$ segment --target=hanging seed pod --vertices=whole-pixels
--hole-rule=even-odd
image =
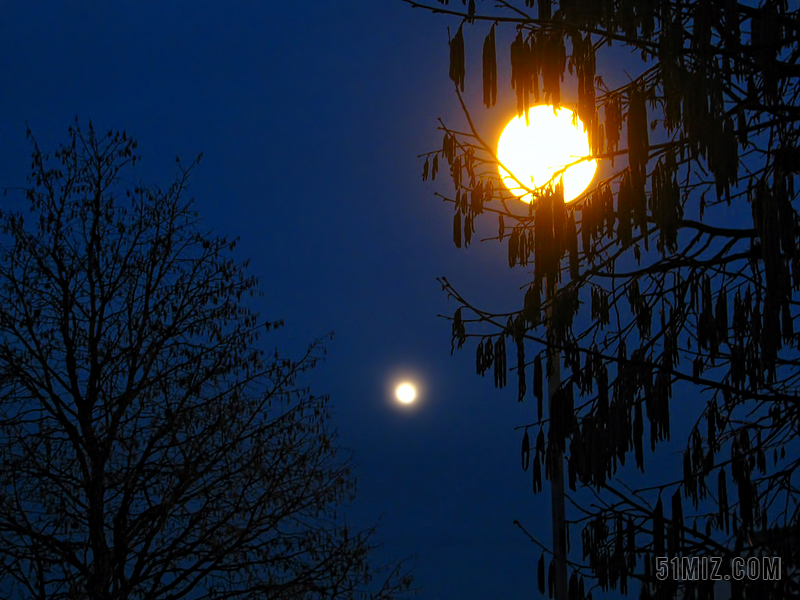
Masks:
[[[698,378],[702,375],[704,368],[704,362],[702,357],[699,356],[693,360],[693,371],[692,375],[694,379]]]
[[[635,569],[636,563],[636,551],[635,528],[633,518],[629,516],[627,521],[626,534],[626,552],[628,559],[628,568],[631,570]]]
[[[618,149],[622,124],[621,106],[619,97],[616,93],[608,97],[604,106],[605,121],[604,126],[606,141],[607,151],[610,155],[612,167],[614,166],[614,154]]]
[[[634,85],[629,92],[629,100],[627,120],[627,128],[629,164],[634,184],[643,183],[646,172],[649,150],[649,140],[645,94],[641,85]]]
[[[597,370],[598,404],[598,416],[603,422],[607,418],[609,405],[608,384],[608,371],[604,364],[600,363]]]
[[[463,23],[454,37],[450,42],[450,66],[449,75],[451,80],[459,87],[462,92],[464,91],[465,71],[464,43],[463,32]]]
[[[472,211],[466,211],[464,219],[464,246],[468,247],[471,242],[472,233],[474,232],[473,215]]]
[[[433,155],[431,177],[432,180],[435,180],[438,172],[438,153],[437,153]]]
[[[506,358],[505,335],[500,335],[495,343],[494,354],[494,373],[495,387],[501,388],[505,387],[507,381]]]
[[[716,436],[716,404],[713,400],[709,402],[709,407],[707,413],[707,435],[709,447],[713,450],[717,449]]]
[[[460,156],[456,156],[453,160],[451,168],[451,176],[454,183],[455,189],[459,189],[461,185],[462,177],[462,162]]]
[[[636,401],[634,409],[634,415],[633,430],[632,434],[635,453],[636,466],[644,473],[643,452],[643,437],[644,433],[643,426],[643,418],[641,401]]]
[[[453,239],[454,243],[457,248],[461,248],[462,244],[461,234],[462,236],[461,216],[461,212],[456,212],[454,216],[453,225]]]
[[[582,210],[581,227],[580,233],[581,235],[581,247],[585,256],[592,262],[594,255],[594,245],[592,240],[593,224],[593,205],[594,193],[587,200]]]
[[[513,268],[519,260],[519,228],[516,227],[512,229],[508,244],[508,263],[510,268]]]
[[[496,55],[495,32],[495,26],[494,23],[484,41],[482,59],[483,57],[483,100],[486,107],[489,108],[495,105],[497,94],[497,74]]]
[[[516,328],[515,335],[515,339],[517,350],[517,362],[518,384],[518,402],[523,402],[527,389],[525,374],[525,362],[524,339],[524,327],[518,314],[515,324]]]
[[[539,0],[539,11],[538,18],[541,20],[548,20],[552,18],[551,5],[551,0]],[[533,6],[533,3],[530,4]]]
[[[677,490],[672,497],[672,520],[681,543],[685,543],[684,521],[681,498],[680,494],[680,490]]]
[[[663,511],[663,507],[660,495],[659,497],[653,515],[653,542],[654,554],[657,556],[664,555],[664,534]]]
[[[715,313],[716,329],[719,341],[720,342],[728,343],[728,320],[727,295],[723,289],[719,293],[715,309]]]
[[[522,117],[524,110],[524,102],[523,97],[525,93],[525,67],[526,67],[524,55],[525,51],[525,43],[522,34],[522,30],[518,30],[517,35],[510,47],[511,71],[511,86],[516,92],[516,100],[517,116]]]
[[[570,576],[568,584],[568,596],[569,600],[577,600],[578,596],[578,576],[576,571],[573,571]]]
[[[486,369],[484,361],[483,346],[483,340],[481,340],[478,345],[476,351],[476,370],[477,374],[483,376]]]
[[[602,186],[600,195],[602,212],[605,222],[605,232],[607,238],[612,238],[613,236],[616,218],[616,213],[614,209],[613,196],[610,185],[606,184]]]
[[[753,495],[752,484],[749,478],[745,477],[738,482],[739,510],[742,521],[742,526],[747,527],[752,526],[753,520]]]
[[[543,595],[545,592],[545,561],[544,552],[543,552],[538,562],[537,571],[537,580],[539,592]]]
[[[540,294],[535,285],[530,284],[524,296],[523,313],[526,322],[530,325],[537,325],[541,319],[541,303]]]
[[[542,489],[542,485],[541,456],[537,449],[534,455],[533,464],[533,491],[535,494],[540,492]]]
[[[574,217],[574,211],[569,211],[566,226],[566,245],[569,256],[570,272],[570,276],[573,281],[577,279],[579,274],[579,265],[578,246],[576,225]]]
[[[472,190],[470,196],[470,207],[474,215],[482,214],[483,210],[484,196],[483,184],[481,180],[478,180]]]
[[[541,428],[537,436],[536,447],[536,451],[543,457],[545,453],[545,443],[544,434]]]
[[[526,429],[522,440],[521,455],[522,467],[524,471],[527,471],[530,461],[530,444],[529,435]]]
[[[429,159],[430,158],[426,157],[423,168],[422,180],[425,181],[427,180],[429,171]]]
[[[518,248],[517,253],[519,262],[521,266],[526,266],[528,261],[529,251],[527,242],[528,238],[524,230],[520,227],[515,228],[515,230],[518,230],[517,238],[518,242]]]
[[[617,213],[618,223],[617,234],[624,249],[630,246],[632,236],[632,215],[633,191],[631,181],[630,169],[628,168],[623,173],[618,194]]]
[[[543,373],[541,355],[537,354],[534,360],[534,365],[533,386],[534,394],[537,400],[538,418],[540,422],[543,417]]]

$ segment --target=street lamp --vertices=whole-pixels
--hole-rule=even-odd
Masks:
[[[537,105],[530,108],[526,120],[524,115],[513,119],[508,123],[499,139],[497,153],[500,175],[507,188],[520,200],[530,203],[534,198],[532,190],[561,182],[564,190],[564,201],[568,203],[577,199],[593,180],[597,165],[596,159],[581,160],[591,155],[588,138],[581,122],[571,110],[563,107],[556,109],[548,105]],[[550,479],[551,493],[554,566],[554,600],[567,600],[567,575],[565,507],[563,472],[563,453],[556,447]],[[561,383],[560,366],[560,350],[548,348],[551,367],[548,377],[548,396],[549,416],[554,414],[554,398]],[[548,340],[552,321],[552,306],[557,284],[553,284],[546,289],[548,303],[547,316]]]

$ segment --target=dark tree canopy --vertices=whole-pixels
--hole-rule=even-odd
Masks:
[[[796,324],[800,283],[800,234],[795,177],[799,171],[800,20],[796,3],[772,0],[745,3],[732,0],[665,1],[611,0],[422,2],[404,0],[408,5],[451,16],[450,73],[467,125],[443,124],[443,148],[424,154],[423,180],[446,168],[454,187],[438,194],[455,205],[453,238],[457,247],[469,246],[478,224],[491,215],[500,221],[498,239],[508,245],[508,265],[526,267],[533,274],[515,312],[476,306],[444,279],[443,288],[460,303],[452,322],[455,346],[477,345],[477,373],[494,370],[495,384],[506,385],[506,348],[515,354],[519,400],[538,396],[540,420],[521,426],[523,467],[532,466],[534,492],[540,490],[556,448],[564,449],[574,508],[569,517],[573,539],[570,566],[570,599],[594,588],[672,599],[678,592],[705,599],[712,593],[708,582],[656,580],[655,556],[780,556],[782,579],[732,581],[733,597],[784,598],[800,595],[797,567],[800,563],[798,381],[800,336]],[[470,114],[470,88],[480,65],[483,103],[490,109],[505,87],[498,80],[498,62],[509,64],[518,115],[536,103],[568,106],[577,112],[588,133],[593,156],[609,167],[575,203],[565,204],[556,181],[530,191],[535,199],[529,206],[514,200],[499,178],[496,151]],[[564,361],[556,411],[542,415],[545,348],[559,350]],[[685,443],[679,481],[665,480],[656,465],[675,458],[658,450],[677,431]],[[647,466],[650,485],[640,490],[625,485]],[[605,82],[621,80],[620,59],[625,61],[626,84],[610,88]],[[539,566],[540,587],[544,592],[544,556]],[[676,426],[675,411],[692,419]],[[552,302],[544,293],[559,284]]]
[[[199,218],[184,198],[193,162],[167,190],[144,186],[124,187],[120,177],[137,162],[136,144],[124,133],[82,131],[77,125],[69,130],[69,143],[49,158],[34,145],[29,191],[30,216],[9,210],[0,210],[0,478],[0,589],[16,598],[46,599],[313,598],[395,598],[408,589],[411,578],[399,566],[374,569],[368,562],[374,546],[372,531],[351,531],[336,511],[353,498],[355,483],[348,460],[338,457],[334,436],[327,426],[329,400],[301,386],[300,377],[322,357],[322,345],[316,341],[298,361],[265,351],[258,337],[282,323],[264,321],[245,304],[257,291],[257,280],[230,256],[236,243],[201,232]]]

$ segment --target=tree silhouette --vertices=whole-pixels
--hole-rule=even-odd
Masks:
[[[434,178],[445,160],[455,191],[438,194],[455,205],[454,243],[469,246],[477,223],[491,214],[500,221],[498,239],[507,243],[509,266],[533,267],[533,275],[516,311],[506,314],[474,305],[444,278],[442,287],[461,304],[453,318],[453,343],[460,348],[470,339],[477,342],[477,372],[493,369],[496,386],[506,384],[506,340],[516,350],[519,400],[526,398],[532,386],[540,419],[521,426],[523,467],[533,464],[533,491],[540,490],[558,448],[564,449],[573,508],[568,522],[582,531],[570,557],[570,598],[584,597],[593,587],[628,594],[631,579],[642,598],[713,597],[711,582],[657,578],[655,557],[721,556],[727,558],[767,555],[782,558],[781,580],[769,582],[764,576],[731,582],[733,598],[785,598],[798,596],[798,465],[798,374],[800,370],[797,293],[800,288],[800,229],[793,176],[800,170],[798,147],[800,18],[785,2],[769,0],[745,4],[734,0],[561,2],[463,2],[463,6],[402,0],[411,6],[458,17],[461,21],[450,42],[450,72],[469,127],[445,126],[442,149],[424,154],[423,179]],[[464,96],[469,35],[482,36],[483,102],[488,109],[497,102],[497,60],[509,60],[518,116],[534,103],[561,104],[567,96],[561,85],[577,89],[570,103],[588,131],[593,157],[610,163],[613,172],[566,206],[555,181],[531,191],[533,202],[527,206],[513,199],[500,180],[495,150],[475,126]],[[670,437],[676,408],[693,419],[679,433],[686,436],[680,480],[668,480],[649,470],[646,481],[624,465],[632,453],[636,468],[645,472],[646,444],[655,452]],[[562,379],[552,414],[541,414],[545,348],[559,350],[563,359]],[[627,84],[607,88],[617,68],[625,47]],[[498,57],[496,46],[502,31],[511,40],[509,54]],[[545,589],[545,562],[539,563],[540,591]],[[560,282],[552,302],[542,294]],[[662,464],[673,455],[661,453],[657,459]]]
[[[84,132],[77,125],[69,130],[70,143],[48,158],[33,140],[31,187],[27,192],[32,220],[8,209],[0,212],[3,241],[0,252],[0,585],[12,597],[37,599],[320,598],[393,598],[408,590],[411,579],[401,566],[371,568],[372,531],[351,531],[335,510],[353,498],[355,484],[348,461],[338,456],[334,436],[326,426],[328,398],[311,395],[298,379],[320,359],[323,347],[317,340],[298,361],[267,353],[257,343],[261,334],[283,324],[261,320],[243,301],[256,293],[257,280],[230,256],[236,242],[202,233],[198,216],[184,198],[193,162],[167,190],[140,185],[128,190],[120,181],[121,172],[137,162],[136,143],[125,134]]]

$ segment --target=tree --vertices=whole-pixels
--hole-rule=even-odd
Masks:
[[[455,190],[439,194],[455,205],[454,243],[468,247],[479,222],[492,213],[499,219],[499,240],[507,242],[509,266],[533,266],[533,277],[515,312],[503,313],[474,305],[445,279],[442,287],[460,303],[451,326],[456,347],[477,340],[477,373],[493,369],[497,387],[506,383],[506,339],[517,352],[518,399],[537,396],[539,421],[521,426],[523,466],[533,463],[533,491],[539,491],[556,455],[566,452],[568,479],[576,508],[569,521],[580,528],[583,560],[570,560],[570,599],[589,591],[584,575],[601,589],[629,593],[628,580],[642,581],[640,597],[712,597],[709,582],[656,578],[655,556],[713,556],[734,557],[766,554],[782,558],[782,578],[732,581],[733,597],[784,598],[800,595],[798,580],[798,382],[798,291],[800,287],[800,231],[794,177],[800,170],[798,94],[800,18],[784,1],[737,2],[733,0],[560,2],[462,2],[464,7],[404,0],[409,5],[458,18],[458,28],[450,40],[450,75],[469,127],[443,126],[443,148],[424,154],[423,180],[437,175],[440,160],[446,161]],[[520,116],[532,103],[566,103],[562,84],[575,88],[571,103],[588,132],[593,157],[617,167],[573,204],[565,205],[556,181],[530,191],[534,202],[522,208],[502,186],[494,149],[475,126],[464,96],[467,68],[466,39],[481,32],[483,103],[492,108],[497,98],[497,41],[506,31],[510,42],[511,84]],[[643,473],[647,440],[654,453],[675,428],[669,417],[677,405],[694,420],[679,433],[686,437],[681,479],[633,489],[624,484],[635,476],[628,456]],[[552,414],[542,415],[542,359],[546,349],[561,351],[564,372]],[[612,44],[637,53],[640,67],[623,86],[607,87],[615,68]],[[539,564],[540,590],[545,591],[545,554]],[[541,295],[561,282],[552,301]],[[533,386],[526,384],[533,365]]]
[[[391,568],[372,568],[373,531],[351,531],[336,510],[353,498],[355,487],[349,461],[338,456],[334,436],[328,428],[328,398],[311,394],[298,379],[321,358],[322,344],[315,341],[298,361],[263,351],[258,337],[283,323],[264,321],[246,306],[244,297],[256,294],[257,280],[230,256],[236,242],[200,232],[200,220],[184,197],[194,161],[166,191],[141,185],[126,190],[120,180],[122,171],[137,163],[136,143],[124,133],[96,134],[90,123],[87,135],[77,124],[69,130],[70,143],[48,158],[33,140],[31,186],[26,193],[34,223],[13,210],[0,211],[4,242],[0,250],[0,456],[0,586],[13,597],[38,599],[319,598],[393,598],[408,590],[411,579],[399,563]]]

